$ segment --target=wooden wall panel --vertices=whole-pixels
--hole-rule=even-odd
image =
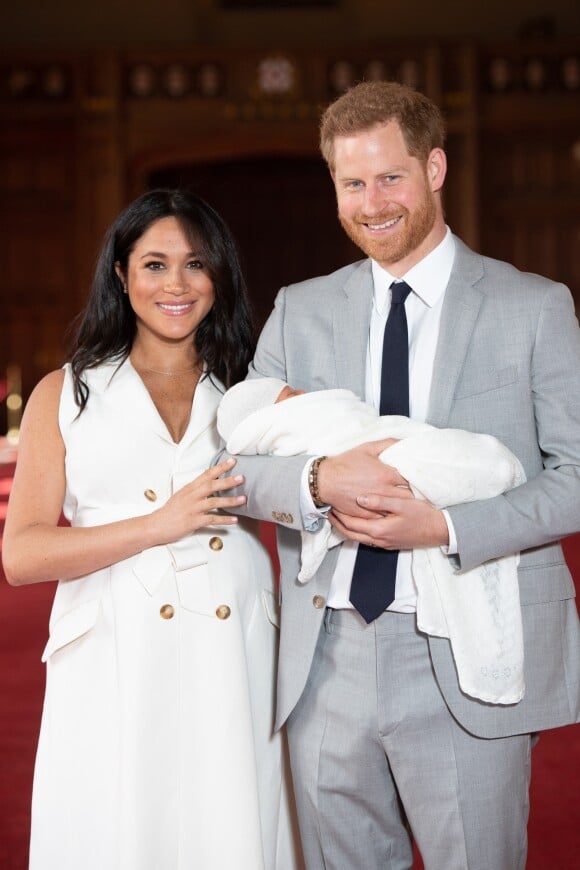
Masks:
[[[0,284],[0,370],[11,361],[23,367],[25,393],[44,372],[61,362],[65,326],[82,306],[103,232],[122,206],[152,183],[194,182],[238,229],[262,322],[278,285],[337,266],[356,255],[338,227],[330,184],[317,150],[318,119],[323,106],[356,80],[394,78],[424,90],[442,106],[448,125],[449,173],[444,202],[450,225],[468,243],[486,253],[569,283],[580,302],[579,248],[580,218],[580,41],[552,40],[491,44],[402,41],[321,49],[261,49],[210,45],[162,50],[136,47],[122,52],[10,52],[0,62],[0,251],[6,279]],[[219,169],[226,167],[238,202],[230,200]],[[284,233],[277,236],[272,216],[284,222]]]
[[[482,179],[482,247],[484,252],[512,262],[520,268],[546,275],[569,285],[580,307],[580,288],[578,264],[578,228],[580,224],[580,161],[576,158],[578,129],[563,129],[550,132],[537,126],[525,128],[523,121],[521,130],[494,131],[483,136],[482,151],[485,155]]]
[[[35,125],[28,122],[20,129],[16,124],[5,129],[0,146],[0,260],[3,265],[3,279],[0,283],[0,372],[10,365],[18,365],[22,372],[23,391],[26,395],[45,372],[61,364],[63,353],[62,325],[71,318],[69,302],[74,288],[76,254],[75,213],[74,137],[69,123]]]

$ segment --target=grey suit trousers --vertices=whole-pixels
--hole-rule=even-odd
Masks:
[[[386,613],[368,626],[355,611],[327,611],[306,689],[290,718],[288,728],[301,830],[308,870],[403,870],[412,866],[412,849],[407,823],[419,846],[427,870],[521,870],[525,867],[531,742],[528,734],[488,740],[468,734],[449,713],[435,679],[426,638],[415,629],[415,614]]]

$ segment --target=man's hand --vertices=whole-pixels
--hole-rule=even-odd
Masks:
[[[371,492],[384,497],[412,497],[409,491],[407,482],[396,469],[384,464],[378,457],[386,449],[394,443],[394,439],[385,439],[366,443],[343,453],[326,459],[320,465],[318,473],[318,491],[321,499],[335,510],[352,516],[367,517],[372,516],[372,508],[366,509],[357,500],[357,496]],[[402,491],[396,487],[406,487]]]
[[[328,517],[333,526],[349,539],[369,545],[389,549],[411,549],[415,547],[424,547],[448,545],[449,541],[448,529],[444,514],[425,501],[414,498],[408,491],[402,490],[399,497],[386,497],[378,495],[361,496],[357,500],[362,509],[370,512],[367,516],[351,515],[333,509]],[[403,491],[408,493],[402,498]]]

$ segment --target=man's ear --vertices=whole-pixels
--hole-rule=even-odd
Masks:
[[[446,155],[443,149],[439,148],[435,148],[430,153],[427,159],[426,170],[427,176],[429,180],[432,192],[440,191],[443,186],[446,175],[447,167]]]

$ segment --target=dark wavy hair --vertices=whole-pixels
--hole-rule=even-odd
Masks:
[[[244,378],[255,347],[255,333],[246,286],[241,269],[235,242],[229,229],[218,213],[201,198],[186,189],[154,189],[142,195],[131,203],[117,218],[108,231],[96,267],[88,303],[78,319],[69,355],[73,378],[75,399],[81,413],[88,401],[89,390],[82,377],[84,371],[107,361],[123,362],[130,353],[136,333],[136,318],[115,267],[116,262],[126,276],[129,257],[137,242],[154,222],[167,217],[175,217],[194,247],[199,246],[214,287],[214,304],[195,332],[195,348],[204,362],[207,376],[215,375],[227,388]]]

